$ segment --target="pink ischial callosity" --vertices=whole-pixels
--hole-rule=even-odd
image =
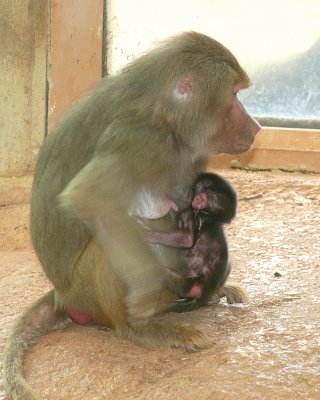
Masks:
[[[67,312],[68,317],[75,323],[79,325],[90,325],[95,323],[95,322],[90,315],[83,312],[71,309],[70,308]]]

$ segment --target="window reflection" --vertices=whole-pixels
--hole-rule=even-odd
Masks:
[[[262,125],[267,126],[277,126],[297,128],[320,128],[320,38],[309,50],[302,54],[297,55],[281,63],[266,64],[251,74],[253,85],[249,90],[245,91],[240,95],[243,103],[249,112],[257,117]]]

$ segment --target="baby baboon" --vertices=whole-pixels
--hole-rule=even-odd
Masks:
[[[187,300],[174,303],[169,308],[175,311],[184,311],[193,309],[207,303],[216,292],[223,286],[230,272],[230,265],[228,261],[228,250],[222,224],[231,222],[236,213],[237,197],[236,193],[230,184],[217,174],[209,173],[203,173],[196,179],[191,196],[191,206],[178,215],[178,230],[168,232],[158,231],[147,231],[148,240],[152,243],[157,243],[182,249],[183,255],[181,264],[177,267],[167,269],[167,276],[168,286],[182,298]],[[232,302],[236,301],[246,301],[245,291],[238,285],[238,296],[227,299]],[[224,295],[226,291],[221,289],[219,294]]]

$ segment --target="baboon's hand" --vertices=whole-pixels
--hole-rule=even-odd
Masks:
[[[249,297],[245,288],[240,285],[241,284],[233,283],[226,283],[225,285],[218,289],[218,290],[212,297],[211,302],[214,303],[219,303],[220,299],[221,298],[226,297],[228,304],[241,303],[246,303],[249,301]]]

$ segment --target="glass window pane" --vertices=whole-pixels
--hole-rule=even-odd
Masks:
[[[240,95],[241,100],[251,114],[255,115],[263,125],[303,128],[320,128],[320,39],[311,48],[302,53],[292,57],[282,62],[265,64],[252,73],[253,85],[250,89]]]
[[[319,127],[320,103],[320,0],[199,0],[195,1],[175,0],[164,0],[157,2],[146,0],[136,0],[133,6],[128,6],[128,0],[110,0],[108,8],[108,69],[109,73],[117,70],[135,56],[149,48],[153,42],[186,30],[195,30],[206,34],[218,40],[231,50],[249,73],[255,85],[241,96],[244,104],[252,114],[262,118],[269,126],[273,121],[276,126]]]

